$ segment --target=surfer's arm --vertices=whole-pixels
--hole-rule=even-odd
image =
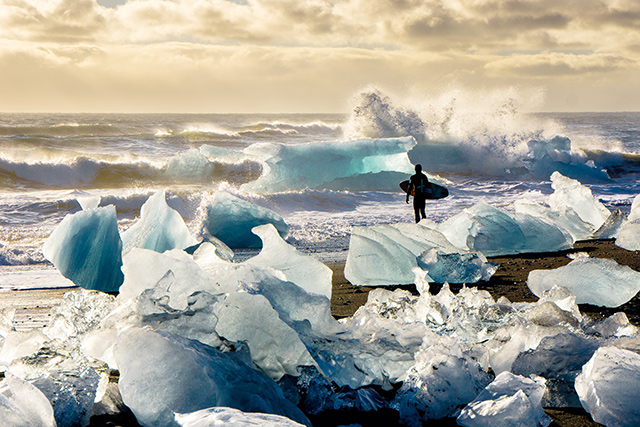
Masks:
[[[413,188],[413,183],[410,183],[407,189],[406,196],[406,201],[407,205],[409,203],[409,199],[411,192]]]

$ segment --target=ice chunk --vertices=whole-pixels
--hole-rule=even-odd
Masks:
[[[125,255],[123,268],[125,279],[118,296],[120,301],[134,298],[145,290],[159,286],[168,292],[168,305],[175,309],[185,309],[187,305],[187,298],[196,291],[205,291],[215,294],[222,292],[219,285],[215,284],[210,276],[198,266],[189,255],[180,250],[173,250],[161,254],[151,250],[135,248]]]
[[[470,208],[444,222],[438,228],[448,239],[458,245],[464,243],[464,247],[470,250],[482,252],[486,256],[495,256],[531,252],[556,251],[570,248],[573,242],[569,235],[556,226],[540,218],[522,213],[513,216],[492,206],[480,203]]]
[[[52,406],[46,397],[40,390],[29,383],[7,372],[4,379],[0,383],[0,418],[4,427],[56,427],[56,423]]]
[[[353,227],[349,245],[349,250],[344,273],[346,279],[355,285],[362,286],[367,286],[403,284],[413,284],[415,277],[413,269],[418,266],[417,257],[426,250],[433,248],[441,248],[445,253],[460,252],[440,232],[422,226],[418,224],[393,224],[391,225],[379,225],[367,227]]]
[[[263,371],[272,378],[279,379],[285,374],[298,375],[300,366],[314,366],[315,362],[297,333],[290,327],[282,321],[267,299],[261,295],[253,295],[241,292],[232,292],[216,304],[215,313],[219,319],[216,330],[219,335],[229,340],[237,342],[246,342],[250,349],[253,362]]]
[[[43,247],[43,252],[46,258],[50,260],[63,275],[81,287],[109,292],[117,292],[124,279],[121,269],[122,263],[122,243],[118,230],[115,206],[111,205],[101,208],[81,211],[71,215],[67,215],[51,234]]]
[[[461,342],[450,338],[445,338],[440,342],[434,343],[426,340],[421,349],[415,356],[416,363],[407,373],[392,405],[399,411],[401,419],[407,421],[421,418],[425,421],[429,419],[439,419],[450,415],[455,410],[457,406],[471,402],[490,381],[490,377],[473,358],[466,355]]]
[[[624,224],[620,230],[617,236],[615,244],[620,247],[627,250],[632,251],[636,251],[640,250],[640,220],[636,220],[634,221],[630,221]]]
[[[215,195],[212,203],[206,209],[206,217],[203,226],[206,232],[219,239],[231,248],[259,248],[261,244],[261,239],[250,231],[257,226],[272,223],[282,237],[286,237],[289,229],[287,225],[280,215],[272,211],[236,197],[224,191],[218,191]]]
[[[547,379],[549,387],[545,393],[543,402],[545,407],[580,407],[580,403],[573,387],[574,380],[584,364],[589,361],[599,344],[596,339],[569,333],[560,333],[560,334],[544,338],[536,348],[520,353],[514,362],[511,373],[527,377],[537,375]]]
[[[100,376],[94,369],[88,366],[82,366],[71,359],[67,359],[51,368],[42,375],[33,380],[33,385],[39,388],[53,405],[55,419],[58,427],[68,427],[85,426],[89,424]]]
[[[92,196],[88,195],[90,196],[78,197],[77,200],[83,210],[86,210],[98,208],[99,204],[100,204],[101,198],[100,196]]]
[[[263,374],[247,366],[230,355],[198,342],[182,338],[166,332],[131,327],[120,332],[115,349],[115,353],[120,371],[119,387],[125,404],[131,409],[140,423],[146,425],[178,426],[174,419],[174,413],[188,413],[212,407],[228,407],[243,411],[279,415],[310,426],[302,412],[286,399],[277,384]]]
[[[527,378],[514,375],[508,372],[504,372],[496,377],[494,381],[490,384],[468,405],[462,411],[457,420],[458,424],[466,427],[497,426],[548,426],[553,421],[545,414],[541,405],[541,401],[545,388],[545,379],[540,377]]]
[[[616,245],[625,249],[632,251],[640,250],[640,194],[634,198],[628,220],[621,228],[616,239]]]
[[[583,406],[596,422],[609,426],[635,426],[640,425],[640,407],[638,403],[640,399],[640,356],[636,353],[614,347],[601,347],[595,353],[589,362],[584,365],[581,372],[575,380],[575,387]]]
[[[627,215],[623,213],[620,209],[616,209],[603,224],[599,229],[594,232],[593,237],[595,239],[609,239],[616,238],[625,224],[627,223]]]
[[[184,249],[198,243],[196,239],[191,235],[179,213],[167,205],[165,189],[156,193],[147,200],[141,208],[141,218],[122,234],[123,252],[127,253],[134,247],[153,250],[161,253],[173,249]]]
[[[573,209],[583,221],[587,222],[597,229],[603,225],[611,213],[603,204],[593,197],[591,190],[575,180],[566,177],[555,171],[551,176],[552,185],[554,192],[549,198],[549,204],[551,208],[560,211],[568,207]]]
[[[418,257],[418,266],[422,269],[426,271],[433,281],[440,283],[475,283],[481,280],[488,280],[496,271],[497,265],[487,261],[483,255],[478,253],[445,253],[442,251],[434,248],[425,252]]]
[[[247,263],[254,265],[273,268],[283,272],[287,280],[294,283],[307,291],[325,296],[330,299],[332,288],[332,271],[326,265],[307,255],[302,254],[282,239],[272,223],[256,227],[252,231],[262,239],[262,250],[260,254],[248,260]]]
[[[176,422],[182,427],[208,427],[220,425],[241,426],[285,427],[302,427],[304,425],[284,417],[276,415],[243,412],[236,409],[219,407],[205,409],[187,414],[175,414]]]
[[[560,229],[570,234],[574,241],[587,239],[591,237],[595,229],[592,225],[582,220],[574,210],[570,207],[565,207],[560,211],[548,207],[534,201],[519,199],[514,204],[516,214],[527,214],[544,220],[556,226]]]
[[[553,270],[535,270],[529,273],[527,284],[530,290],[537,296],[542,296],[543,292],[550,289],[555,285],[566,288],[575,295],[577,304],[590,304],[609,307],[617,307],[627,302],[636,295],[640,287],[640,273],[633,270],[629,267],[620,265],[611,259],[591,258],[577,258],[567,265]]]
[[[248,154],[256,157],[263,162],[263,175],[257,180],[243,185],[242,189],[246,191],[266,192],[271,193],[281,191],[301,190],[307,188],[317,188],[342,178],[356,178],[361,174],[392,172],[410,173],[413,168],[406,153],[417,144],[413,137],[376,139],[367,139],[339,142],[316,142],[304,144],[287,144],[265,143],[254,144],[244,150]]]

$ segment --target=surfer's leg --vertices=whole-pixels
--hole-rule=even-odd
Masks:
[[[418,200],[414,197],[414,205],[415,221],[417,224],[420,220],[420,205]]]

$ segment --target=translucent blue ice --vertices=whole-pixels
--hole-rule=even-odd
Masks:
[[[43,246],[43,252],[46,258],[52,262],[61,273],[77,285],[87,289],[93,289],[108,292],[117,292],[124,279],[121,269],[122,263],[122,243],[118,230],[115,206],[111,205],[106,207],[81,211],[71,215],[67,215],[52,233]]]
[[[122,234],[123,252],[127,253],[134,247],[153,250],[160,253],[173,249],[184,249],[198,243],[196,239],[191,235],[179,213],[167,205],[165,190],[161,190],[150,197],[142,206],[140,219]]]
[[[273,224],[281,236],[286,237],[289,228],[281,216],[270,210],[241,199],[223,191],[218,191],[215,195],[212,203],[207,206],[206,217],[204,221],[204,231],[219,239],[231,248],[261,248],[261,239],[251,231],[254,227],[266,224]]]
[[[529,289],[537,296],[542,296],[544,292],[551,289],[557,285],[565,288],[575,295],[577,304],[590,304],[609,307],[617,307],[627,302],[637,294],[640,289],[640,273],[627,266],[621,265],[612,259],[579,257],[567,265],[553,270],[535,270],[530,272],[527,282]]]
[[[121,331],[116,344],[115,354],[120,370],[119,388],[125,404],[132,410],[141,425],[177,426],[173,413],[186,413],[213,407],[229,407],[244,411],[280,415],[304,424],[311,425],[301,411],[285,398],[277,384],[265,375],[234,358],[232,354],[222,352],[197,341],[187,339],[165,332],[133,327]]]
[[[297,144],[257,143],[245,149],[245,153],[254,156],[263,162],[263,174],[258,180],[242,185],[243,190],[267,193],[305,189],[322,188],[336,180],[347,178],[356,178],[360,175],[391,172],[412,173],[413,167],[406,153],[417,144],[412,136],[402,138],[376,139],[364,139],[341,142],[316,142],[305,144]]]

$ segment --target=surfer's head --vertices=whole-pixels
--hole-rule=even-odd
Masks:
[[[420,173],[422,171],[422,167],[421,164],[416,164],[415,167],[415,171],[416,173]]]

